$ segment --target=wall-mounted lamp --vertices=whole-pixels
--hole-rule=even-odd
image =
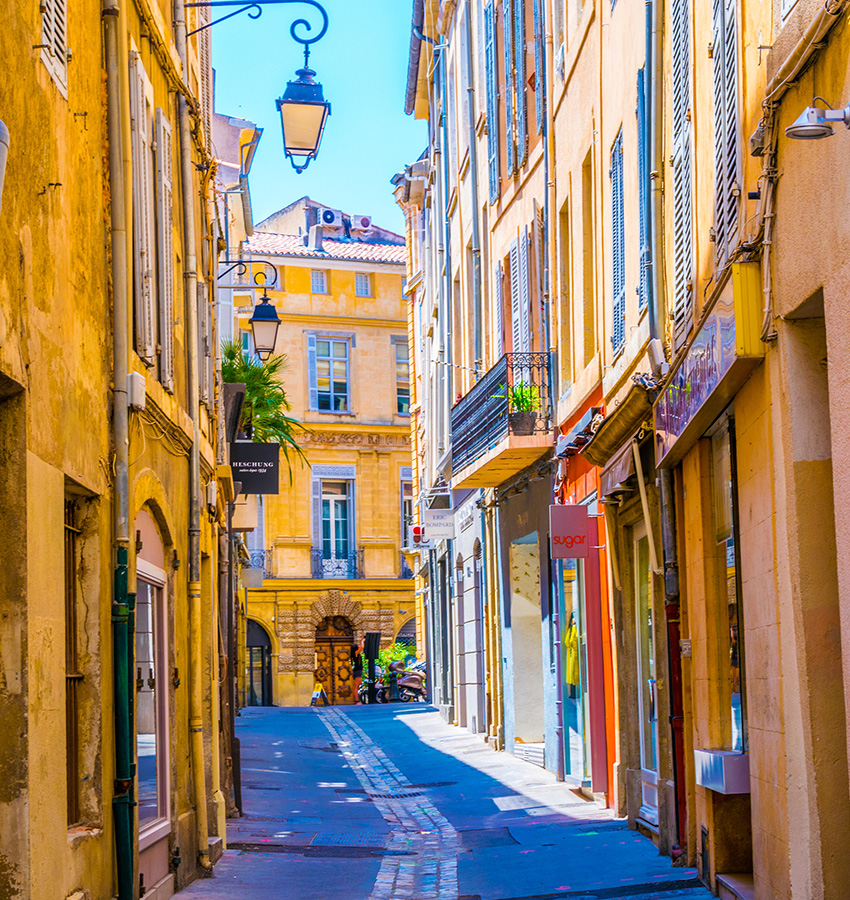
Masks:
[[[0,119],[0,209],[2,209],[2,198],[4,178],[10,138],[8,130],[5,124]]]
[[[255,307],[254,312],[249,322],[252,328],[254,348],[261,360],[267,359],[274,351],[277,334],[280,324],[280,319],[268,296],[264,294],[259,304]]]
[[[307,56],[305,51],[305,66],[296,71],[297,80],[289,81],[282,97],[275,102],[281,117],[284,150],[297,174],[303,172],[318,153],[326,121],[331,109],[330,103],[324,99],[322,85],[314,80],[316,72],[307,66]]]
[[[815,140],[831,136],[834,132],[833,123],[842,123],[850,130],[850,104],[843,109],[833,109],[826,104],[827,108],[812,106],[807,107],[801,115],[790,125],[785,130],[786,136],[793,139],[804,140]],[[825,103],[822,97],[815,97],[814,100],[820,100]]]

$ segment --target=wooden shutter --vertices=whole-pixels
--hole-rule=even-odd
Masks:
[[[499,263],[496,268],[494,289],[495,293],[495,338],[494,357],[498,360],[504,353],[504,334],[503,311],[503,285],[504,271],[501,263]]]
[[[637,85],[637,107],[636,111],[638,135],[639,220],[639,244],[640,254],[638,292],[639,309],[642,310],[647,306],[649,294],[649,273],[651,257],[649,227],[649,194],[648,135],[647,130],[648,124],[646,111],[647,105],[645,75],[645,68],[638,70]]]
[[[41,57],[64,96],[67,90],[67,64],[68,60],[67,37],[67,15],[66,0],[41,0],[40,6],[42,18],[42,41]]]
[[[209,330],[210,312],[208,298],[208,287],[206,283],[199,281],[197,285],[197,322],[198,356],[199,389],[201,400],[206,403],[210,401],[209,355],[211,351]]]
[[[520,268],[519,277],[520,300],[519,304],[520,312],[521,344],[520,351],[526,353],[531,351],[531,300],[529,254],[529,232],[528,227],[524,226],[519,245],[519,264]]]
[[[503,36],[505,65],[504,80],[505,113],[506,125],[505,133],[507,177],[511,178],[514,174],[516,166],[516,129],[514,117],[514,104],[513,89],[514,79],[513,24],[512,20],[513,0],[503,0]]]
[[[198,32],[201,106],[206,149],[211,150],[212,146],[211,126],[213,114],[213,73],[211,55],[211,28]],[[207,7],[198,7],[199,20],[200,27],[211,22],[211,10]]]
[[[313,411],[318,410],[317,362],[316,339],[316,335],[308,335],[307,339],[308,349],[307,357],[308,359],[308,381],[309,403],[309,409]]]
[[[738,126],[737,46],[737,11],[736,0],[713,0],[713,53],[715,184],[715,235],[718,263],[723,264],[737,235],[740,182]]]
[[[674,349],[678,349],[686,341],[693,322],[693,305],[692,274],[693,262],[692,229],[691,129],[689,120],[690,98],[690,13],[689,0],[671,0],[672,91],[673,209],[672,223],[673,239],[673,287],[672,308]]]
[[[495,204],[499,197],[500,188],[499,157],[498,80],[494,0],[490,0],[484,10],[486,99],[487,103],[487,137],[490,203]]]
[[[516,239],[511,243],[509,257],[510,298],[511,306],[511,322],[512,344],[511,349],[514,353],[522,351],[522,334],[520,288],[520,280],[519,241]]]
[[[159,326],[160,334],[160,381],[167,390],[173,391],[174,383],[173,317],[174,295],[173,246],[172,133],[170,123],[160,107],[156,111],[157,237]]]
[[[147,80],[143,66],[137,52],[130,52],[131,131],[133,166],[134,287],[135,297],[134,309],[136,350],[145,363],[150,366],[154,364],[156,356],[155,351],[156,326],[154,310],[153,281],[153,227],[151,211],[152,180],[151,175],[151,154],[146,86]]]
[[[618,353],[623,347],[625,339],[625,237],[623,171],[623,134],[621,129],[612,147],[610,173],[612,192],[612,273],[613,299],[611,341],[614,354]]]
[[[515,39],[514,43],[515,63],[514,80],[516,108],[515,112],[517,169],[523,166],[527,160],[528,154],[528,129],[526,95],[526,54],[524,0],[513,0],[514,6],[513,14]]]
[[[544,52],[543,15],[542,0],[533,0],[534,33],[535,83],[535,105],[537,134],[542,134],[545,112]]]

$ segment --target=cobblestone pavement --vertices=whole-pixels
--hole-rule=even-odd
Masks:
[[[242,746],[243,817],[228,821],[228,848],[210,878],[196,881],[181,893],[190,900],[467,900],[712,900],[692,869],[676,868],[653,845],[597,804],[586,801],[548,772],[505,753],[495,752],[478,736],[445,724],[433,709],[422,704],[392,706],[243,710],[238,727]]]
[[[368,735],[337,707],[320,711],[320,715],[355,774],[392,830],[388,847],[390,854],[384,857],[370,900],[458,900],[458,843],[456,830],[429,799],[425,798]]]

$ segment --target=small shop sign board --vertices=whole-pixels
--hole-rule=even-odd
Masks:
[[[588,507],[584,505],[550,505],[550,535],[551,559],[564,559],[587,558],[589,554],[588,525]]]
[[[231,443],[231,465],[234,482],[241,482],[241,494],[279,494],[279,463],[280,445],[276,443],[261,443],[246,441],[239,441]]]
[[[424,509],[423,516],[425,531],[425,536],[428,541],[451,540],[455,539],[455,514],[453,509]]]

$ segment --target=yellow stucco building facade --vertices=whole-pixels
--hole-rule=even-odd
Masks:
[[[316,680],[321,681],[332,704],[356,702],[350,650],[366,632],[380,631],[382,647],[405,635],[415,640],[414,588],[411,571],[401,554],[411,507],[409,350],[403,284],[405,253],[403,237],[374,226],[367,216],[350,216],[303,198],[259,224],[245,247],[256,271],[258,258],[274,266],[277,280],[267,291],[282,321],[275,351],[287,357],[284,380],[294,416],[308,429],[299,439],[309,464],[292,461],[291,480],[282,459],[279,495],[266,495],[260,504],[257,529],[246,539],[254,554],[261,553],[265,571],[261,587],[244,589],[247,630],[245,699],[246,704],[309,705]],[[238,294],[234,311],[246,350],[251,345],[247,321],[251,308],[239,306]]]

